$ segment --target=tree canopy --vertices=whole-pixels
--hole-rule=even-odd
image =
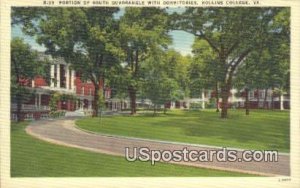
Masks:
[[[222,110],[221,117],[226,118],[227,116],[228,100],[233,83],[233,77],[238,67],[248,55],[258,48],[263,49],[267,47],[271,36],[279,35],[281,36],[287,33],[287,23],[281,23],[279,22],[290,18],[280,18],[279,14],[283,17],[289,15],[289,9],[284,9],[284,14],[282,8],[272,8],[268,7],[264,8],[219,8],[187,8],[185,12],[181,14],[174,13],[173,18],[173,27],[191,33],[197,37],[197,38],[205,40],[216,54],[218,59],[219,66],[218,71],[221,80],[220,82],[222,101]]]
[[[12,9],[12,25],[21,24],[25,33],[36,36],[37,42],[46,48],[46,53],[56,57],[60,56],[78,72],[83,80],[90,80],[95,87],[94,100],[94,116],[98,115],[98,107],[100,84],[105,84],[117,90],[119,96],[129,97],[131,104],[131,113],[136,114],[136,99],[139,94],[144,89],[156,104],[169,100],[174,100],[175,94],[184,97],[198,93],[204,89],[216,90],[216,103],[219,99],[218,91],[220,87],[222,103],[222,118],[227,118],[228,99],[233,86],[240,87],[239,84],[246,88],[260,87],[258,88],[275,87],[287,91],[289,86],[289,61],[290,31],[289,8],[274,7],[250,8],[240,7],[236,8],[220,7],[215,8],[191,7],[185,8],[182,13],[175,12],[171,14],[165,8],[145,7],[141,8],[133,7],[124,8],[124,12],[117,19],[120,9],[112,7],[95,7],[91,8],[75,7],[60,8],[16,7]],[[184,57],[178,52],[168,49],[172,43],[171,30],[181,30],[193,34],[196,38],[193,47],[193,57]],[[160,95],[161,100],[155,100]],[[144,88],[146,82],[149,84]]]
[[[121,46],[123,50],[126,55],[124,67],[125,70],[124,75],[127,82],[123,82],[127,87],[128,94],[130,99],[131,114],[136,114],[136,99],[137,91],[140,90],[141,82],[140,84],[141,76],[140,67],[142,66],[141,64],[154,52],[162,49],[167,47],[171,43],[171,39],[168,33],[169,28],[168,25],[168,16],[167,12],[163,9],[157,8],[147,8],[125,8],[125,14],[121,17],[120,22]]]
[[[63,57],[66,62],[71,64],[74,69],[79,72],[83,80],[90,80],[93,84],[95,88],[94,95],[94,116],[98,115],[98,94],[101,84],[104,80],[106,70],[118,65],[118,57],[122,56],[122,52],[118,49],[119,43],[117,29],[118,31],[118,26],[117,21],[113,19],[113,15],[120,9],[116,8],[52,8],[51,11],[44,12],[44,14],[38,18],[35,25],[31,25],[37,37],[37,42],[44,45],[46,49],[45,53],[50,54],[55,57]]]
[[[30,45],[25,43],[23,39],[17,38],[13,38],[11,42],[11,95],[15,98],[17,105],[17,120],[19,121],[22,119],[20,114],[21,110],[21,106],[33,93],[33,91],[28,90],[26,87],[36,75],[43,75],[45,72],[46,59],[39,58],[38,53],[31,49]]]

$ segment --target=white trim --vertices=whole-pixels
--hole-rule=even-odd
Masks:
[[[75,76],[75,71],[73,70],[71,70],[71,88],[70,89],[75,91],[75,86],[74,88],[75,84],[74,86],[75,78],[74,80]]]
[[[66,71],[65,70],[66,80],[66,89],[69,90],[70,89],[69,84],[70,77],[69,79],[70,75],[69,71],[70,73],[70,71],[68,63],[65,67]]]
[[[57,64],[57,68],[56,66],[57,70],[57,88],[60,88],[61,85],[60,80],[60,64]]]
[[[51,66],[50,73],[51,77],[50,75],[51,78],[50,83],[50,87],[54,88],[54,78],[55,80],[54,75],[54,69],[55,65],[53,63]]]
[[[33,78],[32,81],[32,88],[36,87],[35,86],[35,78]]]

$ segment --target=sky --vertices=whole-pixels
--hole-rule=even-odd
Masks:
[[[172,48],[179,52],[183,55],[186,55],[191,54],[191,47],[194,41],[194,35],[188,33],[183,31],[175,30],[177,31],[170,31],[169,33],[170,35],[173,39],[173,44],[169,46],[170,50]],[[42,46],[41,46],[35,42],[35,38],[27,35],[23,34],[20,26],[16,26],[12,27],[12,38],[17,37],[24,38],[25,41],[29,44],[30,44],[33,49],[43,52],[46,49]],[[182,7],[181,9],[169,9],[168,12],[170,13],[174,12],[178,12],[179,13],[183,11]],[[124,10],[121,9],[117,15],[116,14],[116,18],[120,17],[123,13],[124,15]]]
[[[171,31],[170,34],[171,35],[173,39],[173,44],[169,47],[174,49],[179,52],[183,55],[193,54],[191,52],[192,48],[191,47],[194,41],[195,36],[191,34],[183,31],[179,31],[178,30],[174,31]]]

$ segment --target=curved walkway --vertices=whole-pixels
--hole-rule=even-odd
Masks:
[[[91,151],[96,152],[125,157],[125,148],[129,147],[131,153],[133,147],[147,147],[151,150],[181,150],[186,147],[189,150],[216,150],[216,148],[204,147],[192,145],[153,141],[134,138],[129,138],[96,134],[91,133],[80,130],[75,127],[75,120],[74,119],[52,120],[44,120],[32,122],[26,129],[26,132],[31,135],[42,140],[61,145],[78,148]],[[279,154],[277,162],[218,162],[215,160],[212,162],[171,162],[173,163],[198,167],[223,170],[234,171],[267,176],[290,175],[290,155]],[[238,157],[241,157],[241,151],[238,152]]]

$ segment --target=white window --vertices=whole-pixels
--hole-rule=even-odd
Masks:
[[[265,96],[265,92],[263,91],[259,91],[259,98],[264,98]]]
[[[249,97],[252,98],[254,98],[254,92],[252,91],[249,92]]]

